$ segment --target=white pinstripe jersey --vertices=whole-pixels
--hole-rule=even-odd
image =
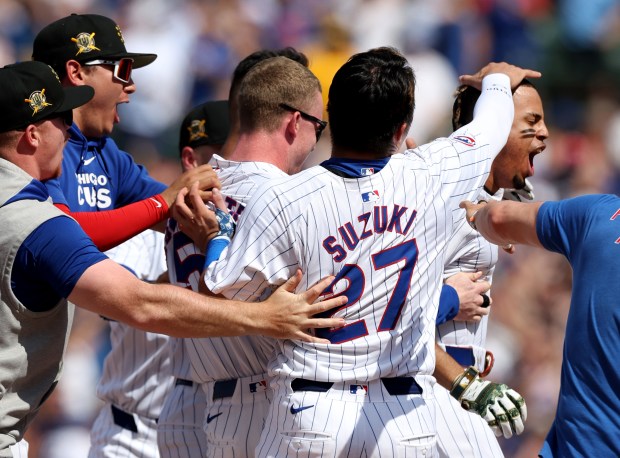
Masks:
[[[273,347],[266,339],[252,336],[213,338],[202,338],[184,339],[185,350],[190,360],[193,371],[192,379],[201,382],[246,377],[266,372],[266,363]],[[226,160],[215,154],[210,162],[217,172],[222,186],[221,190],[230,211],[236,220],[243,211],[246,204],[258,186],[267,181],[287,176],[283,171],[271,164],[259,162],[238,162]],[[171,278],[182,269],[180,262],[181,258],[178,254],[181,246],[185,257],[189,252],[193,256],[200,253],[190,240],[175,228],[172,237],[183,241],[175,248],[169,242],[167,246],[169,259],[175,258],[177,265],[171,270]],[[197,285],[204,262],[202,255],[192,271],[191,286]]]
[[[440,139],[403,154],[393,155],[381,172],[361,178],[341,178],[319,165],[291,177],[274,181],[259,189],[240,219],[235,237],[220,261],[210,265],[207,274],[207,285],[214,293],[225,289],[234,299],[253,300],[270,285],[280,285],[300,267],[304,276],[297,290],[301,291],[328,275],[337,275],[333,292],[347,294],[348,304],[328,314],[344,317],[347,324],[343,329],[316,333],[331,340],[332,344],[311,344],[289,340],[276,342],[278,358],[270,363],[270,375],[326,381],[369,380],[378,378],[417,374],[432,374],[434,366],[435,321],[447,241],[454,229],[453,213],[458,211],[459,201],[475,196],[487,177],[491,162],[506,140],[514,112],[506,75],[496,75],[495,79],[486,79],[478,105],[474,121],[446,139]]]
[[[498,247],[480,236],[478,232],[472,229],[462,217],[454,235],[448,243],[446,255],[446,266],[443,277],[447,278],[459,272],[470,272],[483,271],[482,279],[491,282],[493,273],[498,259]],[[445,345],[465,347],[472,347],[480,370],[484,369],[484,357],[486,350],[486,338],[489,315],[482,316],[481,322],[447,321],[437,327],[437,341]],[[500,200],[504,190],[501,190],[492,197],[482,189],[476,200]]]
[[[126,411],[152,419],[158,418],[166,395],[173,383],[167,346],[168,336],[142,331],[117,321],[110,321],[111,352],[105,358],[102,375],[97,387],[97,395],[103,400],[111,403]],[[112,259],[127,268],[140,279],[146,281],[155,281],[166,269],[164,254],[164,238],[162,234],[148,229],[105,253]]]

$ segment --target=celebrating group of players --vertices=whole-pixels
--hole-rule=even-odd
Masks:
[[[16,303],[2,299],[10,311],[21,307],[38,313],[55,309],[62,297],[110,319],[112,345],[97,392],[105,403],[91,431],[91,457],[476,456],[504,456],[495,436],[521,434],[527,413],[523,398],[507,386],[485,380],[494,359],[485,344],[489,307],[488,291],[499,248],[477,233],[474,211],[465,216],[461,201],[489,202],[526,194],[534,156],[544,151],[547,134],[540,96],[529,80],[541,74],[503,63],[490,64],[474,75],[462,76],[454,107],[454,131],[450,136],[401,152],[413,119],[415,76],[406,59],[395,48],[378,48],[353,55],[337,72],[329,88],[328,108],[332,158],[303,171],[301,167],[324,131],[322,89],[305,56],[291,48],[256,52],[242,61],[234,73],[228,101],[212,101],[193,108],[181,124],[179,151],[184,172],[169,188],[156,182],[108,137],[119,120],[117,109],[136,88],[130,72],[155,60],[155,54],[127,53],[119,26],[99,15],[72,15],[46,26],[35,39],[33,59],[51,65],[66,90],[93,86],[90,100],[74,104],[72,118],[62,117],[69,134],[60,174],[30,175],[43,183],[56,208],[76,219],[95,245],[66,251],[49,285],[30,292],[15,290]],[[8,411],[37,407],[54,385],[38,380],[38,391],[24,403],[3,408],[0,424],[0,456],[26,456],[28,446],[21,437],[31,415],[8,422]],[[18,257],[19,274],[48,255],[50,240],[27,237],[29,256]],[[117,261],[141,281],[176,285],[141,291],[96,251],[95,246]],[[199,300],[183,289],[237,301]],[[50,226],[60,213],[51,213],[43,223],[56,232],[68,229]],[[23,379],[32,384],[35,376],[28,374]]]

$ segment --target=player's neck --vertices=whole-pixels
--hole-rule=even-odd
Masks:
[[[271,164],[283,170],[286,166],[283,160],[287,157],[288,151],[276,142],[273,137],[261,135],[241,135],[236,145],[226,159],[237,162],[261,162]]]

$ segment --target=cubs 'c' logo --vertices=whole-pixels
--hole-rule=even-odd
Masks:
[[[45,88],[40,91],[35,91],[31,93],[28,99],[24,99],[25,102],[28,103],[33,110],[33,116],[40,111],[46,107],[53,104],[46,102],[45,92]]]
[[[197,140],[201,138],[206,138],[208,137],[205,131],[205,124],[206,120],[193,120],[188,128],[189,134],[189,141],[192,142]]]
[[[95,37],[95,32],[88,34],[84,32],[77,35],[77,37],[71,39],[76,45],[78,49],[76,56],[82,53],[86,53],[90,52],[94,50],[100,51],[100,49],[95,46],[94,35]]]

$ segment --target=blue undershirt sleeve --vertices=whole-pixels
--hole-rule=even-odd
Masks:
[[[458,295],[455,289],[449,285],[445,284],[442,287],[437,317],[436,320],[436,325],[439,325],[451,320],[458,314],[460,304]]]

